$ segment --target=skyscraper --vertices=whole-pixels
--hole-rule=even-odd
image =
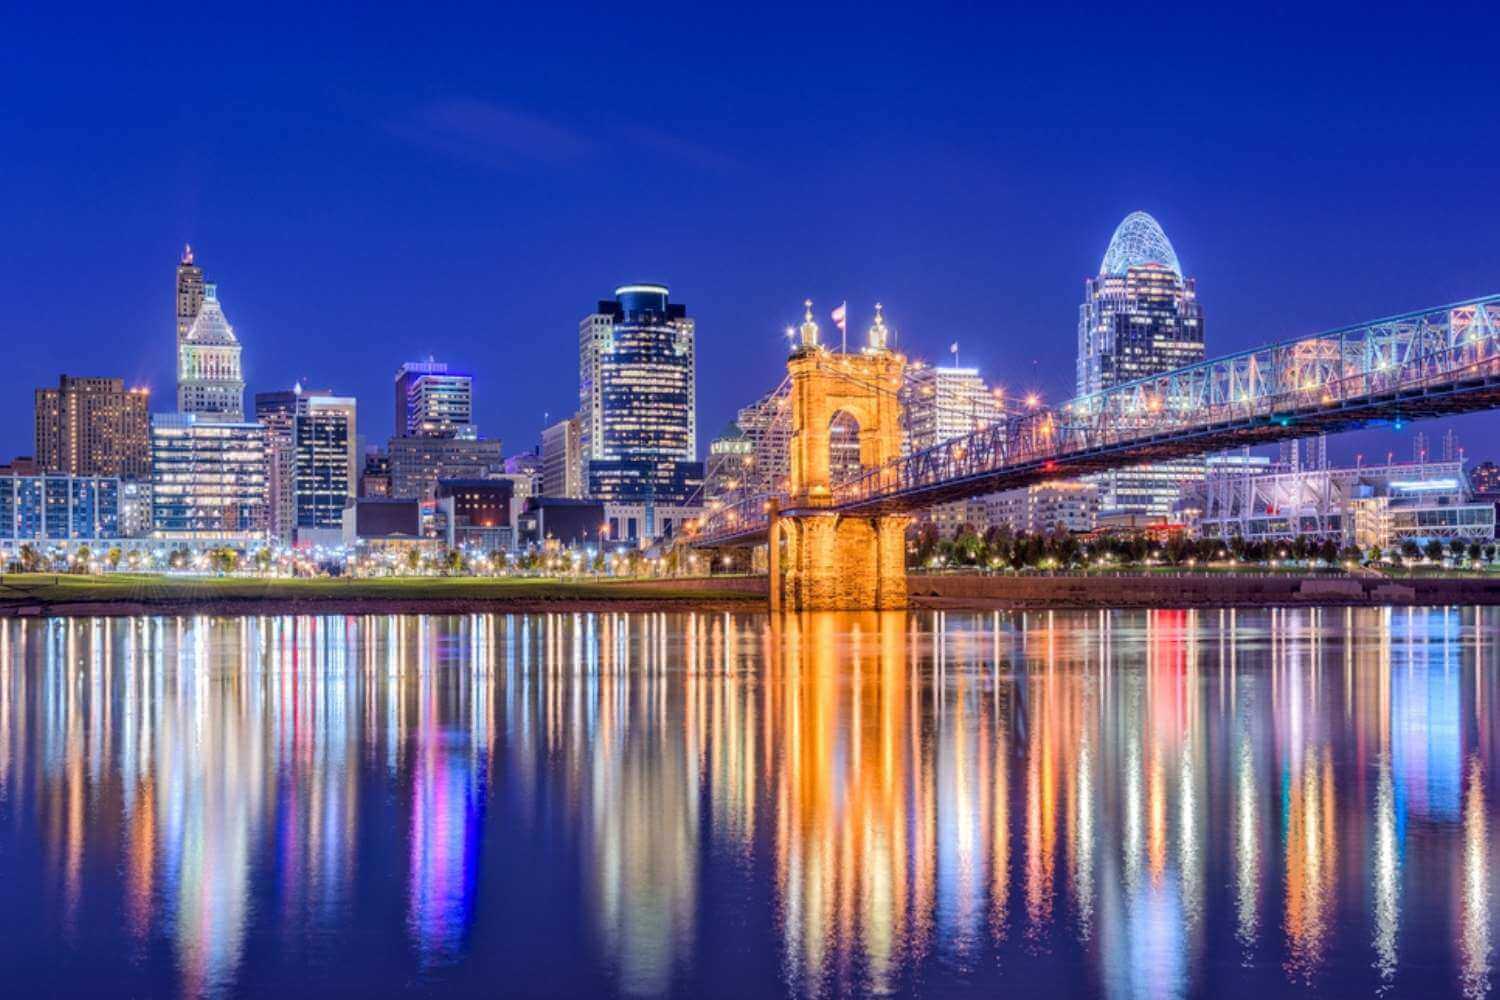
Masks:
[[[262,424],[201,420],[196,413],[155,414],[152,419],[152,508],[153,536],[159,539],[212,541],[246,544],[265,539],[268,506],[266,432]]]
[[[203,419],[237,423],[244,418],[244,383],[241,370],[241,347],[221,307],[214,283],[203,284],[201,305],[187,332],[178,344],[178,412],[197,414]]]
[[[149,392],[144,389],[126,390],[120,378],[62,376],[56,388],[38,388],[35,393],[35,436],[36,458],[41,468],[49,472],[142,479],[149,475],[150,457],[149,415]]]
[[[1000,407],[976,368],[942,367],[914,360],[906,367],[900,392],[902,403],[903,449],[908,453],[925,449],[994,424],[1001,419]]]
[[[204,296],[203,270],[195,264],[191,245],[186,245],[176,272],[176,336],[179,344],[184,340],[199,312]]]
[[[682,304],[669,302],[669,288],[651,283],[617,287],[614,300],[600,300],[597,310],[580,322],[580,435],[587,463],[587,492],[602,500],[683,503],[698,497],[704,468],[696,459],[695,325]]]
[[[1120,384],[1200,362],[1205,358],[1203,315],[1192,278],[1185,278],[1174,248],[1155,219],[1143,212],[1132,212],[1116,228],[1095,278],[1086,279],[1086,297],[1080,308],[1078,326],[1077,391],[1081,395],[1099,392]],[[1124,513],[1170,514],[1184,484],[1203,479],[1204,465],[1200,458],[1129,468],[1091,478],[1100,488],[1099,515]]]
[[[395,375],[395,437],[421,437],[474,439],[478,434],[472,418],[472,375],[450,371],[448,364],[429,359],[424,362],[409,362],[402,365]]]
[[[754,460],[746,490],[751,494],[776,492],[785,488],[790,472],[790,450],[791,430],[789,389],[783,388],[772,392],[738,411],[735,424],[751,439]]]
[[[345,508],[354,502],[357,486],[357,407],[355,398],[318,394],[305,397],[296,421],[296,507],[297,541],[335,540],[340,532]]]
[[[541,445],[541,494],[549,497],[582,498],[584,494],[583,483],[583,467],[580,444],[580,428],[582,422],[576,415],[543,429]]]
[[[268,470],[268,504],[267,523],[270,537],[279,543],[289,544],[293,541],[296,524],[296,419],[302,404],[302,391],[299,383],[294,389],[256,393],[254,397],[255,419],[266,427]]]

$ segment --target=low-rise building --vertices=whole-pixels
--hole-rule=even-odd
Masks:
[[[65,474],[40,474],[36,475],[0,475],[0,550],[13,555],[23,545],[41,545],[59,543],[93,543],[120,539],[119,508],[121,480],[115,477],[78,476]]]
[[[1092,482],[1060,481],[1044,483],[991,495],[986,498],[987,521],[990,526],[1004,525],[1015,533],[1044,534],[1059,530],[1082,533],[1094,530],[1097,525],[1099,502],[1099,487]]]
[[[1410,541],[1452,540],[1487,541],[1495,537],[1495,503],[1475,498],[1460,460],[1288,471],[1278,467],[1266,472],[1230,468],[1210,469],[1192,526],[1202,537],[1277,542],[1305,536],[1331,540],[1341,545],[1384,548]]]

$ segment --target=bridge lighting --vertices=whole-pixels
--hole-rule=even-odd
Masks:
[[[1031,393],[1026,396],[1025,403],[1028,409],[1036,409],[1040,403],[1040,399],[1036,393]]]

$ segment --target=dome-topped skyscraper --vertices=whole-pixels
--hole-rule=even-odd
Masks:
[[[1200,362],[1205,358],[1203,318],[1193,279],[1184,277],[1175,249],[1157,220],[1143,211],[1129,213],[1115,229],[1095,278],[1086,279],[1086,297],[1080,308],[1078,327],[1077,390],[1080,395],[1097,393],[1125,383]],[[1099,476],[1101,514],[1132,512],[1165,515],[1179,498],[1183,481],[1202,477],[1202,461],[1189,460],[1142,467]]]
[[[1180,278],[1182,271],[1174,248],[1157,221],[1148,213],[1137,211],[1128,214],[1115,230],[1100,266],[1100,275],[1124,276],[1130,268],[1155,264],[1169,269]]]

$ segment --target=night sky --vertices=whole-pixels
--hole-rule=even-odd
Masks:
[[[491,5],[485,8],[260,6],[176,5],[148,16],[80,5],[19,4],[0,19],[0,328],[8,359],[0,373],[0,458],[32,452],[32,390],[61,374],[118,375],[154,390],[153,410],[174,408],[173,270],[184,241],[192,243],[242,342],[249,392],[289,386],[295,379],[359,396],[361,431],[372,444],[390,435],[391,377],[399,362],[432,354],[476,374],[477,422],[514,452],[532,447],[544,422],[576,407],[577,321],[620,282],[665,281],[698,321],[700,448],[749,399],[781,379],[784,329],[811,295],[822,319],[843,298],[860,331],[878,298],[908,353],[943,358],[951,341],[994,382],[1057,399],[1072,392],[1078,302],[1117,222],[1134,208],[1156,215],[1199,287],[1211,354],[1500,290],[1500,69],[1494,8],[1364,6],[1343,12],[1237,5],[1230,14],[1123,3],[1111,9],[922,5],[889,12],[866,7]],[[1472,457],[1500,456],[1500,415],[1454,421]],[[1366,433],[1333,449],[1410,453],[1410,431]]]

